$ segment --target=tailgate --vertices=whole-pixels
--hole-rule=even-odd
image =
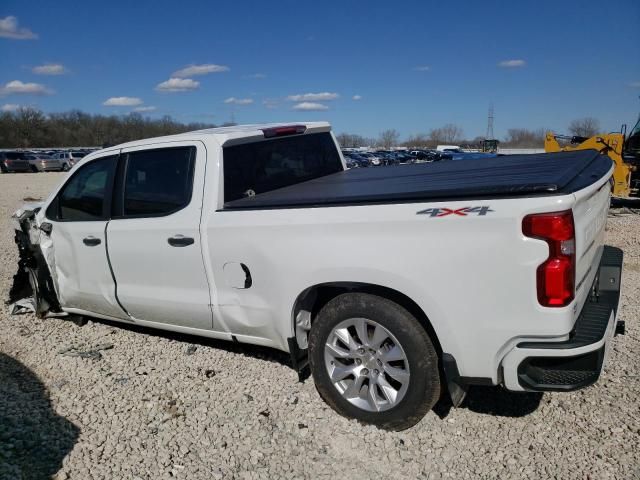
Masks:
[[[576,240],[576,298],[579,312],[587,297],[598,269],[598,264],[602,255],[604,243],[605,229],[610,200],[610,185],[607,176],[589,187],[575,193],[577,202],[573,208]]]

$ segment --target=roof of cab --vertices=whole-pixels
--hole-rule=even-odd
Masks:
[[[287,122],[285,123],[271,123],[239,125],[206,129],[193,131],[172,135],[138,140],[121,144],[108,148],[109,150],[116,149],[120,149],[170,141],[193,140],[213,136],[221,144],[231,140],[262,135],[264,129],[297,125],[304,125],[307,129],[305,133],[311,133],[331,130],[329,122]]]

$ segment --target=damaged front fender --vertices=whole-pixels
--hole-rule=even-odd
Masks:
[[[12,219],[14,224],[15,234],[14,238],[19,252],[18,268],[14,278],[6,304],[12,304],[22,299],[32,297],[35,305],[35,314],[42,319],[48,313],[58,313],[62,312],[51,273],[41,248],[41,238],[45,234],[36,223],[36,215],[40,210],[40,204],[30,204],[25,206],[13,214]]]

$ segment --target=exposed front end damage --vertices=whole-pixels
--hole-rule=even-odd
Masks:
[[[41,239],[44,234],[37,225],[36,216],[40,209],[40,204],[27,204],[13,214],[12,219],[14,224],[15,234],[14,238],[19,252],[18,270],[14,276],[13,281],[6,304],[12,304],[24,299],[32,298],[36,315],[41,318],[45,317],[48,313],[62,313],[54,282],[41,247]]]

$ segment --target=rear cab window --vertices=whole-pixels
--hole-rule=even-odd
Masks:
[[[256,195],[342,171],[343,167],[336,144],[329,132],[302,135],[264,140],[256,142],[225,147],[223,149],[224,201],[228,202]]]

